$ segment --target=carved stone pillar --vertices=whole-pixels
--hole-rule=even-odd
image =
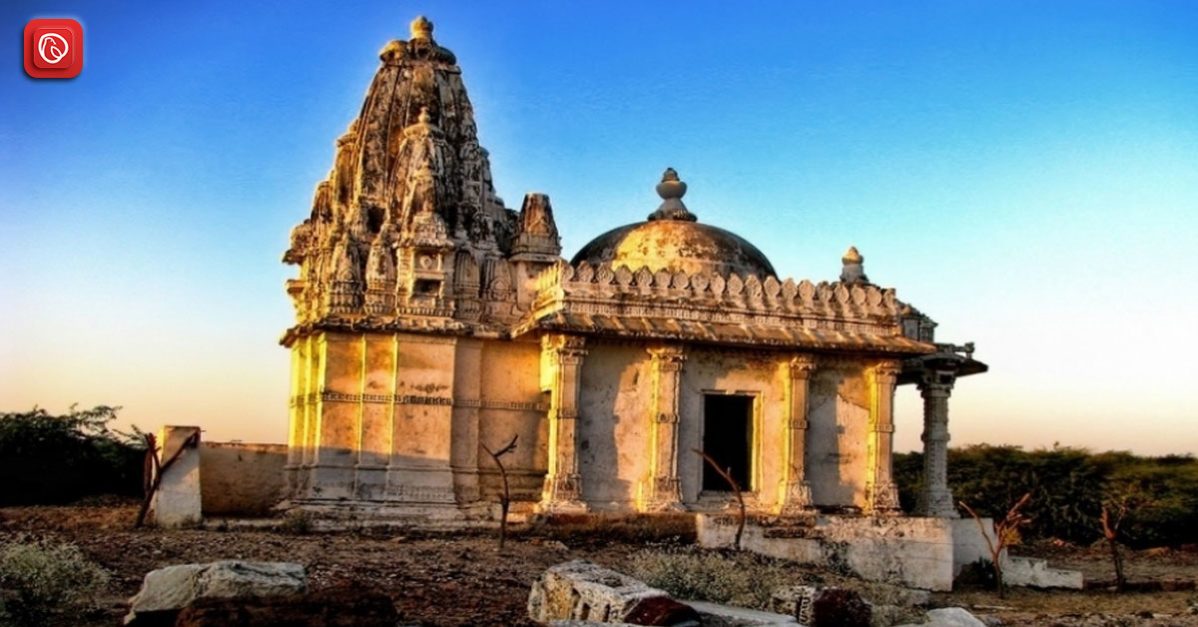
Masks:
[[[924,430],[921,438],[924,443],[924,464],[923,487],[918,498],[916,514],[924,516],[947,518],[959,518],[947,482],[947,448],[950,437],[948,430],[948,402],[955,380],[955,372],[931,370],[925,372],[918,385],[924,400]]]
[[[650,419],[651,441],[651,471],[652,481],[647,507],[648,511],[682,511],[680,480],[678,474],[678,455],[679,397],[681,371],[685,357],[682,346],[661,346],[648,349],[652,359],[652,369],[653,399]]]
[[[892,475],[893,431],[893,397],[898,375],[902,369],[897,361],[885,361],[874,366],[870,372],[870,399],[869,464],[867,486],[868,510],[875,515],[892,515],[901,514],[897,491]]]
[[[584,349],[585,338],[561,334],[547,334],[542,339],[542,377],[550,389],[548,465],[542,496],[541,510],[552,512],[581,512],[586,510],[586,504],[581,499],[581,478],[579,474],[576,429],[582,361],[586,353]]]
[[[808,388],[810,377],[816,367],[815,359],[808,355],[798,355],[786,363],[787,429],[784,437],[785,455],[786,463],[780,502],[780,514],[785,515],[795,515],[813,510],[810,485],[806,479],[805,463],[806,438],[808,426]]]

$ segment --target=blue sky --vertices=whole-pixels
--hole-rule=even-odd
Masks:
[[[833,280],[849,244],[863,251],[869,276],[938,319],[942,340],[973,341],[993,372],[960,382],[952,400],[953,444],[988,442],[1198,453],[1194,375],[1198,220],[1198,6],[1193,2],[694,3],[409,3],[393,1],[347,5],[292,3],[9,3],[0,12],[14,42],[28,19],[74,16],[85,29],[85,70],[70,82],[27,79],[14,53],[0,83],[0,409],[120,403],[125,419],[148,429],[164,423],[202,423],[212,438],[281,441],[285,434],[288,357],[275,341],[291,320],[283,283],[292,270],[278,262],[290,228],[307,215],[314,186],[331,167],[334,140],[355,116],[386,41],[407,36],[409,20],[423,13],[435,22],[437,40],[457,53],[500,193],[512,206],[529,190],[550,194],[568,257],[591,237],[615,225],[641,219],[658,204],[652,189],[665,166],[675,166],[691,188],[686,203],[700,220],[736,231],[765,251],[782,276]],[[898,392],[898,449],[919,447],[919,395],[906,387]]]

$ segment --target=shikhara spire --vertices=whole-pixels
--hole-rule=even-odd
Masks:
[[[525,200],[526,219],[506,207],[494,188],[487,151],[479,145],[472,107],[453,53],[434,42],[432,22],[421,16],[411,23],[411,39],[391,41],[380,53],[381,64],[368,90],[360,113],[337,143],[332,172],[317,187],[310,217],[294,229],[283,261],[300,265],[300,277],[289,284],[300,326],[360,324],[359,317],[372,318],[372,324],[401,324],[394,318],[429,317],[470,321],[485,320],[488,310],[500,319],[509,307],[483,307],[486,300],[511,300],[513,280],[509,258],[518,239],[522,253],[555,259],[561,250],[547,197],[540,194]]]

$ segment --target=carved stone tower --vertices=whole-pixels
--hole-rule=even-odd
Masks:
[[[380,53],[381,64],[367,92],[361,112],[337,142],[333,170],[317,188],[310,216],[294,229],[283,261],[299,266],[299,277],[287,282],[297,321],[281,340],[293,353],[289,473],[296,502],[331,502],[341,499],[449,504],[455,502],[449,450],[455,337],[494,334],[518,315],[517,287],[559,259],[560,246],[548,197],[531,193],[519,214],[506,208],[494,189],[487,152],[479,145],[472,107],[453,54],[433,40],[433,25],[422,16],[413,22],[409,41],[391,41]],[[429,441],[443,440],[446,451],[432,451],[422,446],[407,452],[394,432],[403,419],[445,413],[444,422],[431,421]],[[442,366],[421,374],[411,370],[427,359]],[[472,456],[463,452],[460,468],[477,468]]]

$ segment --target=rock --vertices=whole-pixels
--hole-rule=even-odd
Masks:
[[[981,621],[964,609],[959,607],[933,609],[927,612],[927,620],[923,623],[917,625],[909,624],[900,627],[986,627],[986,624]]]
[[[858,593],[852,590],[840,588],[828,588],[821,591],[815,598],[812,604],[812,618],[809,623],[810,627],[870,627],[871,608],[861,597]]]
[[[1079,571],[1054,568],[1049,566],[1046,560],[1019,556],[1007,556],[1003,561],[1003,577],[1005,585],[1014,586],[1025,586],[1045,589],[1050,588],[1058,588],[1080,590],[1084,588],[1083,574]]]
[[[784,627],[796,627],[800,624],[793,617],[788,615],[717,604],[708,602],[689,601],[685,602],[700,614],[702,627],[769,627],[773,626]]]
[[[307,584],[303,565],[283,562],[220,561],[206,564],[190,564],[170,566],[146,573],[140,592],[130,599],[131,607],[124,624],[140,627],[148,625],[172,625],[180,610],[201,598],[229,598],[267,596],[293,596],[303,593]]]
[[[553,620],[548,623],[548,627],[596,627],[600,626],[605,627],[636,627],[630,623],[609,623],[584,620]]]
[[[283,596],[228,598],[213,597],[198,599],[179,613],[174,627],[246,627],[300,625],[307,627],[395,627],[399,617],[390,598],[380,592],[355,586],[343,585],[299,596]]]
[[[644,602],[650,599],[670,599],[665,592],[651,587],[634,578],[583,560],[574,560],[551,567],[542,574],[531,588],[527,606],[530,619],[539,623],[547,623],[556,619],[593,620],[604,622],[627,622],[626,618]]]
[[[668,625],[672,626],[693,625],[698,626],[700,622],[700,614],[690,606],[679,602],[667,597],[652,597],[640,601],[623,619],[632,624],[652,626],[661,626]]]
[[[792,586],[774,591],[771,600],[771,609],[795,617],[800,623],[814,627],[820,627],[832,625],[848,627],[868,627],[871,623],[871,608],[856,591],[840,588],[818,588],[810,586]]]

